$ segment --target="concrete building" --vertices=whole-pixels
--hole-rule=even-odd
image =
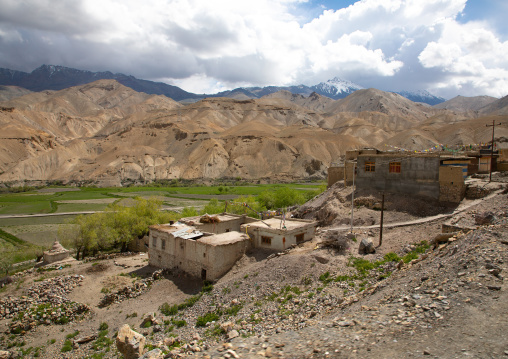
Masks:
[[[266,220],[245,224],[241,226],[241,232],[247,232],[252,241],[254,247],[270,249],[279,251],[283,251],[292,245],[302,243],[313,238],[315,233],[317,222],[309,220],[293,219],[282,221],[281,218],[272,218]]]
[[[245,253],[250,246],[249,235],[235,231],[224,233],[219,235],[200,231],[193,227],[178,222],[172,225],[158,225],[150,226],[149,243],[149,264],[160,268],[179,269],[193,276],[211,280],[218,279],[228,271]]]
[[[427,197],[444,202],[458,203],[463,199],[466,191],[465,180],[467,176],[478,172],[480,153],[458,153],[452,154],[448,152],[418,153],[391,151],[384,152],[370,148],[362,150],[347,151],[345,157],[346,161],[343,167],[335,166],[329,170],[329,186],[342,178],[339,174],[343,173],[344,185],[352,185],[353,166],[356,166],[355,177],[355,184],[358,189],[368,190],[377,192],[400,193]]]

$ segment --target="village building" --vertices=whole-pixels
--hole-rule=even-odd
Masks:
[[[241,231],[247,233],[251,239],[254,247],[259,248],[274,249],[272,250],[282,251],[293,245],[302,243],[313,238],[315,234],[316,222],[311,220],[296,219],[284,220],[280,218],[271,218],[266,220],[245,224],[241,226]]]
[[[344,165],[329,169],[329,186],[339,180],[342,174],[345,185],[352,185],[354,180],[356,187],[361,190],[367,190],[379,192],[398,193],[422,196],[449,203],[458,203],[464,198],[466,190],[465,177],[478,172],[482,156],[479,152],[473,153],[468,152],[460,153],[444,153],[438,152],[418,153],[394,151],[381,151],[374,149],[364,149],[362,150],[347,151]]]
[[[171,269],[179,269],[193,276],[209,280],[214,280],[219,278],[232,268],[235,263],[251,248],[262,248],[277,251],[284,250],[294,244],[298,244],[313,238],[317,222],[306,220],[273,218],[261,221],[244,215],[224,214],[208,215],[183,218],[177,223],[150,226],[148,244],[149,264],[157,267]]]
[[[51,249],[43,252],[43,264],[45,265],[60,261],[68,258],[70,254],[69,255],[69,250],[65,249],[59,242],[57,239],[53,244]]]
[[[241,225],[258,221],[257,219],[244,215],[239,215],[227,213],[220,214],[208,215],[182,218],[179,222],[192,226],[201,231],[218,234],[241,230]]]
[[[150,226],[149,245],[149,264],[157,267],[171,269],[179,269],[193,276],[211,280],[218,279],[228,271],[245,253],[250,246],[249,235],[235,231],[224,233],[220,235],[202,232],[191,226],[180,223]]]

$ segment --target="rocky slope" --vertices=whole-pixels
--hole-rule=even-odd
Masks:
[[[499,191],[505,184],[494,182],[489,185],[498,192],[477,201],[466,200],[446,218],[405,226],[395,225],[404,207],[387,209],[383,244],[372,254],[358,255],[359,241],[371,237],[377,244],[378,230],[355,227],[355,241],[347,233],[349,228],[321,227],[314,240],[277,254],[255,251],[248,254],[226,275],[211,286],[177,271],[162,273],[146,265],[146,255],[104,256],[82,262],[70,261],[40,271],[32,270],[16,275],[0,296],[0,328],[7,333],[0,340],[9,357],[72,358],[82,358],[100,353],[104,358],[121,358],[114,344],[115,335],[124,324],[128,324],[146,338],[141,351],[155,350],[149,357],[247,358],[268,357],[299,358],[368,358],[429,357],[452,358],[466,356],[485,358],[501,358],[508,349],[508,339],[502,334],[506,326],[508,305],[505,282],[507,255],[508,213],[506,191]],[[334,188],[309,204],[316,209],[348,195],[347,189]],[[70,311],[67,324],[60,321],[63,312],[51,308],[62,303],[74,303],[75,311]],[[442,223],[449,220],[465,229],[447,236],[441,236]],[[357,215],[365,222],[379,212],[360,205]],[[36,310],[15,315],[30,306],[29,302],[44,304]],[[413,204],[412,199],[400,198],[400,203]],[[494,181],[506,181],[506,177],[495,175]],[[28,328],[19,330],[21,323]]]

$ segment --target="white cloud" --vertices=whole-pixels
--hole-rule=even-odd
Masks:
[[[448,82],[439,81],[435,86],[442,89],[448,86],[452,89],[466,91],[470,93],[481,93],[499,97],[508,95],[508,60],[506,56],[508,52],[508,42],[501,42],[492,31],[486,29],[479,23],[458,24],[452,21],[443,22],[440,38],[434,42],[430,42],[420,54],[418,58],[422,65],[427,68],[436,68],[447,74]]]
[[[466,0],[362,0],[340,10],[324,10],[319,17],[303,23],[299,7],[304,0],[149,0],[142,2],[135,0],[84,0],[71,2],[63,0],[0,0],[0,66],[30,71],[44,62],[93,70],[110,70],[148,79],[167,79],[189,91],[201,93],[247,85],[283,85],[305,83],[310,85],[337,76],[358,82],[365,87],[375,85],[382,89],[390,90],[435,88],[440,94],[450,94],[458,89],[474,92],[473,84],[481,90],[500,96],[505,89],[507,63],[504,58],[508,48],[485,22],[460,23],[456,21],[466,6]]]

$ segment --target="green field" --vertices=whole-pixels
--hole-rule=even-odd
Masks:
[[[110,205],[130,206],[135,202],[133,198],[139,197],[147,199],[155,197],[162,202],[162,209],[179,211],[192,207],[199,210],[209,203],[212,198],[220,201],[231,200],[241,196],[257,196],[263,193],[274,192],[282,188],[288,188],[303,193],[323,189],[323,183],[305,184],[298,184],[262,184],[232,186],[228,185],[212,186],[157,187],[152,186],[117,188],[65,187],[34,189],[28,192],[0,194],[0,228],[5,236],[0,235],[0,263],[5,262],[6,257],[16,257],[15,261],[23,260],[29,257],[33,257],[35,252],[39,253],[45,248],[49,248],[54,239],[65,240],[59,237],[59,229],[77,215],[57,215],[63,213],[73,213],[103,211]],[[17,216],[30,215],[26,217],[9,218],[13,215]]]

